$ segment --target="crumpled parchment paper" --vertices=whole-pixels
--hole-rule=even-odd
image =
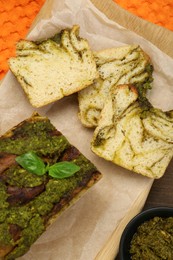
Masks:
[[[35,243],[27,254],[19,259],[34,260],[89,260],[94,259],[121,221],[134,206],[135,202],[143,191],[149,190],[152,184],[153,180],[147,178],[133,173],[104,160],[93,154],[90,149],[90,142],[93,132],[91,129],[87,129],[83,127],[78,119],[78,105],[76,95],[72,95],[42,108],[36,110],[39,114],[48,116],[53,124],[67,137],[70,142],[74,145],[87,157],[94,163],[103,174],[103,178],[93,187],[74,205],[62,214]],[[145,39],[122,27],[109,19],[102,13],[88,0],[54,0],[51,11],[51,18],[47,20],[42,19],[28,35],[28,39],[33,40],[38,40],[47,38],[53,35],[58,31],[66,27],[71,27],[75,24],[80,24],[80,36],[85,37],[89,42],[93,50],[96,50],[128,44],[139,44],[150,56],[154,66],[154,84],[153,89],[149,95],[150,100],[154,106],[167,110],[173,109],[173,89],[172,85],[173,79],[173,60]],[[30,116],[35,109],[29,104],[28,100],[13,75],[9,72],[0,87],[0,133],[2,134],[11,127]],[[118,249],[118,243],[115,246],[115,256]],[[118,239],[121,234],[117,234]]]

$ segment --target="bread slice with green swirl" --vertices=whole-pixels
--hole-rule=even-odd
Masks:
[[[94,55],[97,66],[97,70],[99,71],[99,78],[95,80],[93,84],[86,88],[82,90],[78,93],[79,107],[79,117],[83,125],[87,127],[96,127],[100,116],[100,113],[103,108],[111,87],[122,84],[132,84],[136,86],[140,92],[146,93],[147,89],[151,88],[153,66],[152,65],[149,56],[142,50],[140,46],[136,45],[129,45],[121,47],[103,50],[102,51],[94,52]]]
[[[173,156],[173,111],[165,112],[152,107],[146,98],[142,99],[139,95],[137,89],[131,85],[121,85],[112,87],[103,109],[101,115],[98,125],[95,130],[91,144],[91,148],[94,153],[103,158],[127,169],[145,176],[156,179],[162,177]]]
[[[59,32],[52,38],[37,42],[22,40],[17,43],[17,51],[16,49],[17,56],[9,59],[9,65],[10,69],[16,77],[27,96],[31,104],[35,107],[40,107],[56,101],[64,97],[72,94],[88,86],[93,83],[94,79],[98,77],[98,72],[96,69],[96,64],[91,50],[88,41],[79,36],[79,25],[75,25],[71,28],[66,28]]]

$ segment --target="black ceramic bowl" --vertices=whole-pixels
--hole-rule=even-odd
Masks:
[[[130,252],[129,254],[130,247],[130,243],[134,234],[137,230],[138,226],[139,226],[144,222],[149,220],[157,216],[166,218],[167,217],[173,217],[173,208],[165,207],[158,207],[156,208],[152,208],[144,211],[135,216],[127,225],[124,230],[121,237],[119,249],[119,254],[120,260],[130,260]]]

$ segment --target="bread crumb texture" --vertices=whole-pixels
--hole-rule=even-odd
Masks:
[[[79,92],[78,96],[79,104],[79,117],[83,125],[87,127],[95,127],[97,126],[101,111],[103,108],[109,94],[109,91],[113,85],[128,84],[143,84],[148,84],[148,88],[150,88],[150,83],[152,80],[152,67],[150,59],[146,53],[137,45],[125,45],[127,46],[118,47],[104,50],[94,53],[94,55],[99,73],[99,77],[92,85],[85,89]]]
[[[39,42],[35,42],[23,40],[19,41],[17,45],[17,57],[11,58],[9,60],[9,66],[27,95],[31,103],[35,107],[40,107],[46,105],[78,91],[93,83],[93,80],[98,77],[98,73],[96,69],[96,64],[88,43],[85,39],[79,37],[79,26],[75,25],[70,29],[65,29],[55,35],[50,39]]]
[[[161,110],[153,108],[144,109],[138,102],[138,93],[133,89],[135,88],[128,85],[122,85],[124,86],[112,87],[111,89],[111,93],[107,100],[103,109],[101,115],[98,125],[95,130],[91,144],[92,151],[103,158],[129,170],[154,179],[160,178],[164,173],[169,163],[173,156],[173,111],[163,112]]]

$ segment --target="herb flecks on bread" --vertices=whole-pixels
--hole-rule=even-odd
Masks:
[[[127,169],[151,178],[160,178],[164,173],[173,155],[173,111],[164,112],[151,106],[146,106],[141,106],[141,101],[138,100],[138,93],[135,87],[130,85],[121,85],[117,87],[112,87],[109,97],[106,101],[105,105],[102,111],[98,126],[95,130],[91,145],[92,151],[103,158]]]
[[[9,67],[21,85],[28,97],[31,103],[35,107],[40,107],[60,99],[73,93],[77,92],[82,89],[93,83],[93,80],[98,77],[98,73],[96,69],[96,64],[88,43],[85,39],[79,37],[79,28],[76,24],[72,29],[66,29],[61,31],[61,32],[50,39],[45,40],[41,42],[35,42],[24,40],[18,41],[16,52],[18,57],[14,57],[9,60]]]
[[[109,91],[113,85],[128,84],[133,84],[139,89],[141,93],[145,94],[147,90],[151,88],[152,76],[152,70],[153,70],[150,59],[146,53],[137,45],[128,45],[126,46],[104,50],[94,53],[94,54],[97,65],[97,68],[99,72],[99,78],[90,86],[85,89],[80,91],[78,95],[79,103],[79,117],[83,125],[87,127],[95,127],[97,126],[101,111],[107,98]]]

